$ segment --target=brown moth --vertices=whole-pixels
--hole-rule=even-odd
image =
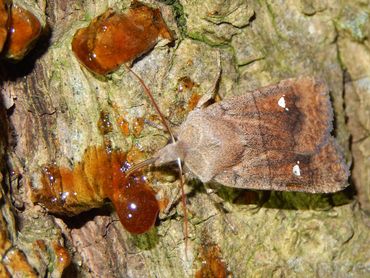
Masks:
[[[157,152],[154,158],[156,166],[181,159],[188,170],[205,183],[213,181],[229,187],[284,191],[298,191],[314,193],[326,193],[340,191],[346,187],[349,171],[342,154],[334,139],[330,134],[332,127],[333,115],[327,87],[323,81],[310,77],[284,80],[276,84],[248,92],[241,96],[233,97],[211,105],[204,109],[197,109],[189,113],[187,118],[180,127],[176,141],[169,144]]]

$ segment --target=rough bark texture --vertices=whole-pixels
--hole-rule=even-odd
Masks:
[[[228,274],[237,277],[365,277],[370,275],[370,35],[370,0],[344,1],[329,0],[243,1],[144,1],[161,9],[164,19],[177,36],[175,45],[159,45],[145,56],[133,63],[133,70],[141,76],[152,90],[161,109],[174,126],[183,121],[196,98],[206,93],[216,81],[221,67],[222,74],[217,92],[222,99],[288,78],[303,75],[317,75],[328,82],[335,112],[335,135],[352,167],[351,186],[343,192],[326,195],[232,190],[218,186],[215,194],[207,194],[204,185],[191,181],[187,185],[190,239],[186,258],[182,229],[183,221],[181,205],[175,202],[168,213],[162,213],[156,227],[146,234],[138,236],[131,235],[123,229],[114,211],[109,205],[91,210],[72,218],[55,216],[31,200],[32,190],[41,186],[42,168],[46,163],[71,168],[79,162],[88,147],[104,145],[108,140],[112,148],[128,151],[134,147],[142,150],[147,157],[166,143],[168,136],[161,130],[145,125],[139,136],[128,135],[121,131],[116,121],[123,116],[131,128],[137,118],[148,117],[155,113],[137,80],[122,67],[104,79],[95,76],[81,66],[71,51],[71,41],[75,32],[110,7],[121,11],[129,6],[129,1],[20,1],[25,2],[47,18],[50,32],[22,62],[13,65],[1,60],[0,150],[2,187],[0,194],[0,249],[1,255],[0,276],[60,277],[63,271],[68,277],[178,277],[205,276],[215,270],[221,277]],[[176,199],[178,184],[173,171],[162,172],[153,178],[153,185],[161,198]],[[98,122],[102,111],[108,114],[114,128],[104,136],[99,130]],[[183,80],[191,80],[191,86],[183,86]],[[67,267],[69,252],[71,264]],[[91,208],[99,205],[92,203]]]

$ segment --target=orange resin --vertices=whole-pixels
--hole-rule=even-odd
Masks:
[[[126,120],[123,116],[120,116],[117,120],[116,122],[122,134],[126,137],[130,135],[129,123]]]
[[[81,63],[91,71],[100,75],[104,75],[117,69],[121,64],[132,61],[152,49],[160,38],[172,40],[172,35],[162,18],[159,9],[153,9],[135,1],[127,13],[120,14],[110,10],[99,16],[92,21],[89,26],[78,30],[74,36],[72,43],[72,50]]]
[[[9,29],[6,53],[6,57],[18,60],[23,58],[28,52],[32,47],[39,36],[41,32],[41,24],[39,20],[30,12],[18,6],[13,5],[11,11],[10,27]]]
[[[231,273],[227,269],[226,263],[222,260],[220,248],[215,244],[208,241],[201,245],[200,252],[200,258],[199,258],[202,262],[202,266],[195,274],[195,278],[205,278],[209,277],[222,278],[231,277]]]
[[[55,242],[53,244],[53,248],[56,255],[54,263],[56,269],[58,273],[62,274],[65,269],[70,265],[71,261],[71,257],[69,253],[66,248],[60,245],[59,243]]]
[[[159,210],[159,206],[154,191],[145,180],[144,176],[138,173],[133,173],[130,177],[126,178],[125,171],[131,166],[127,163],[126,154],[118,151],[107,151],[101,147],[90,147],[86,151],[81,161],[72,169],[68,169],[51,165],[45,166],[43,170],[41,181],[42,185],[42,189],[33,189],[33,197],[35,202],[40,203],[47,208],[50,212],[72,216],[91,209],[95,207],[101,207],[107,198],[111,200],[116,210],[122,224],[127,230],[133,233],[142,233],[148,231],[155,223]]]
[[[104,135],[108,134],[108,133],[113,131],[113,126],[110,120],[110,116],[106,111],[102,111],[101,110],[100,115],[97,125],[99,130],[102,135]]]
[[[1,52],[5,43],[7,36],[8,32],[8,28],[9,10],[9,6],[8,1],[4,0],[0,0],[0,52]]]
[[[144,128],[144,124],[145,124],[144,118],[140,117],[137,118],[136,117],[133,123],[133,128],[132,126],[133,133],[135,137],[139,137]]]
[[[159,205],[155,197],[155,193],[148,185],[143,177],[129,177],[128,182],[121,185],[122,187],[114,193],[112,200],[120,220],[125,229],[129,231],[130,233],[139,234],[146,232],[154,225],[159,211]]]

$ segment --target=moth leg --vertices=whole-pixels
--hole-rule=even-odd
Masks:
[[[211,101],[215,99],[215,96],[218,90],[218,87],[221,76],[222,70],[221,65],[221,61],[220,52],[218,52],[217,59],[218,71],[213,83],[206,93],[200,98],[195,109],[201,109],[206,107],[211,104]]]
[[[144,123],[147,124],[147,125],[162,131],[166,131],[165,127],[159,124],[158,124],[153,121],[146,119],[144,119]]]
[[[161,123],[157,123],[153,121],[146,119],[144,119],[144,123],[149,126],[157,129],[164,132],[167,132],[167,129]],[[177,138],[179,131],[179,127],[173,126],[171,128],[173,133],[175,137],[176,138]]]
[[[211,188],[206,184],[205,183],[205,187],[207,195],[214,204],[217,210],[220,212],[223,219],[227,225],[227,226],[234,235],[237,235],[238,233],[236,226],[230,219],[227,214],[231,211],[225,206],[225,202],[221,197],[216,194],[216,190]]]

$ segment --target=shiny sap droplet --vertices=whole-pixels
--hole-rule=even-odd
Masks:
[[[138,2],[134,1],[129,10],[123,14],[114,12],[113,10],[109,10],[92,21],[88,27],[77,30],[72,42],[72,50],[81,63],[91,71],[100,75],[104,75],[117,69],[121,64],[132,61],[152,49],[160,38],[166,39],[172,42],[173,38],[161,15],[159,9],[153,9]]]
[[[0,0],[0,52],[1,52],[6,41],[8,32],[8,28],[9,8],[9,3],[6,3],[9,1],[4,0]]]
[[[66,200],[69,195],[69,192],[64,192],[62,193],[61,194],[61,200],[64,201]]]
[[[136,178],[135,181],[131,180],[129,184],[122,190],[117,199],[112,200],[120,220],[125,229],[131,233],[136,234],[141,234],[147,232],[154,224],[157,218],[159,211],[159,205],[154,192],[150,187],[143,182],[138,182]]]
[[[32,197],[33,201],[41,204],[51,212],[61,215],[72,216],[96,207],[101,207],[107,198],[111,200],[116,209],[121,222],[125,229],[132,233],[143,233],[149,230],[154,224],[157,218],[159,211],[159,204],[156,198],[156,193],[150,186],[145,177],[139,172],[132,173],[130,177],[126,177],[125,171],[130,168],[126,153],[114,150],[108,153],[104,147],[96,147],[92,146],[87,149],[84,154],[82,160],[71,169],[56,166],[55,164],[47,165],[43,168],[41,179],[42,188],[33,187]]]
[[[41,24],[37,17],[27,10],[13,4],[11,11],[11,23],[8,36],[6,53],[6,57],[9,58],[19,60],[23,58],[33,46],[35,42],[41,34],[42,29]]]

